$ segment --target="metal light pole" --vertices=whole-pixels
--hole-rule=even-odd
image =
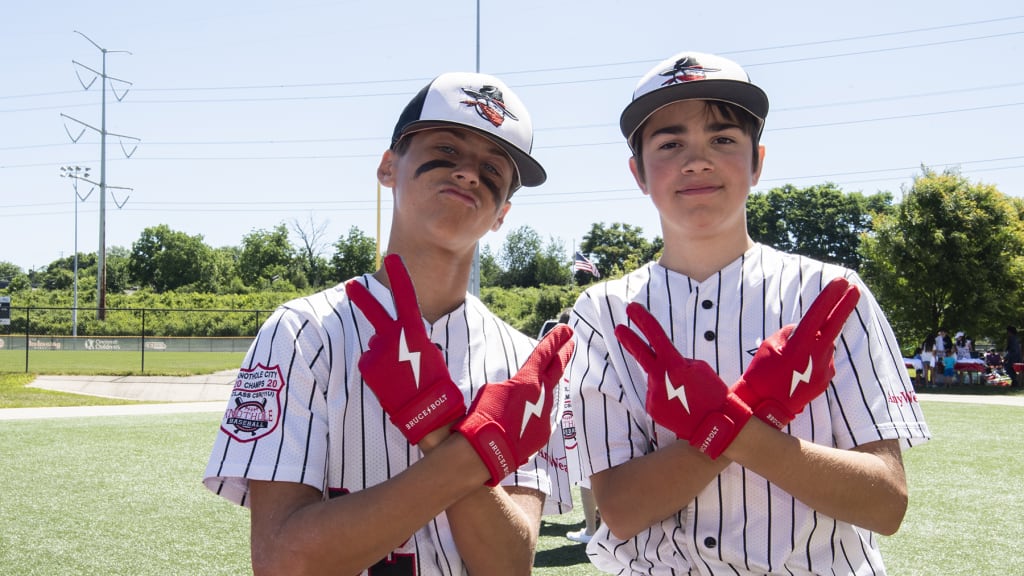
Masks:
[[[77,166],[63,166],[61,169],[61,177],[66,177],[72,179],[75,194],[74,207],[75,218],[74,223],[74,245],[73,268],[73,308],[72,312],[73,326],[73,337],[77,337],[78,291],[78,204],[88,199],[95,188],[91,189],[84,197],[79,194],[78,189],[78,180],[84,180],[95,186],[97,184],[89,180],[89,168]]]
[[[474,256],[472,261],[468,288],[468,292],[473,295],[479,297],[481,286],[481,265],[479,241],[477,241],[474,251]],[[475,72],[480,73],[480,0],[476,0],[476,53]]]

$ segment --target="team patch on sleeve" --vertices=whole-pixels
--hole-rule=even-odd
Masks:
[[[280,419],[281,405],[281,393],[284,386],[284,380],[279,366],[267,367],[259,363],[255,369],[240,369],[229,400],[229,404],[222,421],[221,429],[235,440],[241,442],[251,442],[268,435],[276,429]]]

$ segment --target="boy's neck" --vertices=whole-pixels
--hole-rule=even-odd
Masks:
[[[721,270],[741,256],[755,244],[747,233],[730,241],[724,241],[721,237],[701,239],[697,238],[674,239],[674,240],[665,239],[665,247],[659,262],[661,266],[684,275],[698,282],[702,282]]]
[[[401,255],[414,286],[421,313],[426,320],[432,324],[445,315],[455,310],[464,303],[471,270],[473,253],[469,253],[468,257],[416,247],[411,247],[406,249],[389,249],[388,253],[396,253]],[[390,283],[383,269],[378,269],[374,274],[375,278],[390,289]]]

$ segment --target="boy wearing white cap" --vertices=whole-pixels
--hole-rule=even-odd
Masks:
[[[594,493],[604,522],[586,549],[594,565],[607,572],[622,574],[881,574],[885,571],[874,532],[891,534],[899,528],[908,503],[901,448],[925,442],[930,436],[890,327],[869,290],[854,271],[777,251],[752,241],[746,227],[745,201],[760,175],[765,152],[760,142],[769,101],[738,64],[718,56],[687,52],[661,62],[641,79],[619,123],[633,154],[628,163],[638,185],[659,210],[665,247],[661,258],[619,279],[592,286],[575,303],[572,322],[577,348],[568,370],[583,475]]]
[[[555,390],[573,346],[569,327],[556,328],[538,345],[500,320],[466,290],[477,240],[502,224],[516,188],[543,184],[546,172],[530,154],[533,134],[530,117],[518,97],[499,79],[483,74],[448,73],[435,78],[408,103],[376,171],[381,184],[393,189],[394,209],[385,267],[336,287],[283,305],[263,326],[244,360],[207,467],[203,483],[213,492],[251,509],[251,558],[255,574],[529,574],[543,511],[562,511],[571,504],[568,480],[557,464],[565,458],[560,433],[551,440],[558,409]]]

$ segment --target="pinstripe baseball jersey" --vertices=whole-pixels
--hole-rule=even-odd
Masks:
[[[860,288],[861,297],[837,341],[835,355],[836,374],[825,394],[812,401],[785,431],[818,444],[846,449],[881,439],[899,439],[903,448],[925,442],[930,436],[891,328],[870,292],[853,271],[756,245],[737,260],[701,283],[652,262],[625,277],[593,286],[579,297],[570,322],[577,337],[576,351],[568,370],[581,470],[584,479],[677,440],[674,433],[655,424],[645,410],[647,376],[613,336],[614,326],[626,322],[625,305],[635,300],[649,309],[684,356],[707,361],[728,385],[739,378],[763,340],[783,326],[796,323],[830,279],[843,276]],[[602,525],[586,550],[593,563],[604,571],[622,574],[885,574],[877,540],[873,533],[814,511],[753,472],[733,462],[685,508],[628,541],[618,540]]]
[[[272,480],[305,483],[323,492],[326,498],[352,493],[388,480],[418,461],[423,456],[389,420],[372,391],[364,385],[357,364],[373,332],[373,327],[347,297],[342,285],[284,304],[264,323],[247,354],[231,396],[204,475],[204,485],[232,502],[248,506],[248,480]],[[536,343],[495,316],[477,299],[467,293],[465,304],[426,328],[430,339],[443,350],[450,374],[464,394],[467,407],[483,384],[507,380],[525,361]],[[450,575],[466,572],[443,511],[387,557],[389,574]],[[546,494],[544,513],[563,513],[572,507],[560,430],[540,453],[501,483],[537,489]],[[394,317],[394,304],[390,291],[368,274],[359,279]]]

